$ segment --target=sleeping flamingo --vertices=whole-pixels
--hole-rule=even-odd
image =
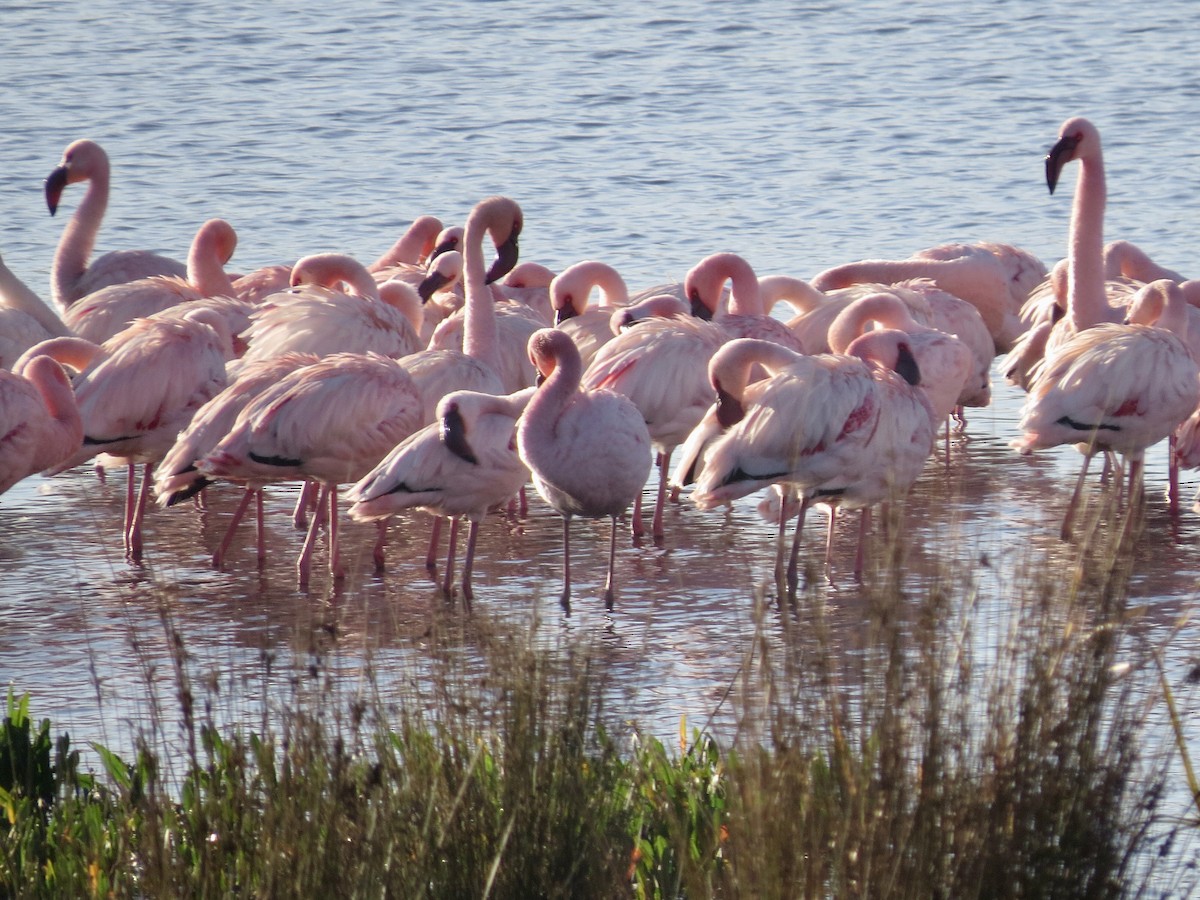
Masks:
[[[588,366],[598,349],[614,337],[610,322],[615,311],[628,305],[629,298],[626,284],[614,267],[600,261],[584,260],[563,269],[550,285],[550,300],[555,312],[555,326],[569,334],[579,348],[584,367]],[[593,289],[597,289],[600,295],[598,303],[589,306],[589,298]]]
[[[463,597],[468,604],[474,597],[472,578],[478,530],[488,510],[513,498],[529,479],[529,471],[518,455],[514,443],[515,424],[536,389],[530,388],[514,394],[501,396],[471,391],[454,391],[439,401],[436,420],[397,445],[378,465],[347,492],[350,518],[360,521],[384,520],[405,509],[420,508],[436,516],[451,518],[450,540],[442,588],[446,596],[452,596],[456,537],[459,517],[464,515],[470,523],[462,576]]]
[[[1129,462],[1129,475],[1135,498],[1140,498],[1142,460],[1146,449],[1171,434],[1195,410],[1200,397],[1200,371],[1187,346],[1187,302],[1180,287],[1169,279],[1153,283],[1168,297],[1155,326],[1100,323],[1076,333],[1063,344],[1049,352],[1034,375],[1019,423],[1024,435],[1011,443],[1023,454],[1063,444],[1074,444],[1085,457],[1061,527],[1062,539],[1069,540],[1084,481],[1092,455],[1099,451],[1121,453]]]
[[[59,364],[50,357],[36,355],[29,358],[18,372],[0,371],[0,495],[28,476],[58,465],[79,450],[83,437],[83,425],[69,379]]]
[[[110,184],[110,161],[104,150],[92,140],[77,140],[67,147],[58,165],[45,180],[45,197],[51,216],[56,213],[63,190],[67,185],[87,181],[89,187],[62,235],[52,264],[51,279],[53,300],[64,312],[79,298],[107,286],[154,275],[186,276],[186,267],[182,263],[145,250],[112,251],[89,262],[108,203]]]
[[[747,337],[770,340],[797,352],[804,352],[804,348],[794,333],[782,322],[769,316],[769,310],[764,302],[759,280],[748,262],[736,253],[724,252],[710,255],[699,262],[687,273],[684,284],[687,300],[691,303],[693,314],[705,320],[710,320],[724,328],[730,338]],[[727,312],[720,311],[725,283],[730,284]]]
[[[616,535],[616,520],[638,496],[649,474],[651,462],[651,437],[638,409],[626,397],[606,390],[581,389],[582,365],[575,345],[568,335],[555,329],[541,329],[529,339],[529,355],[543,382],[527,406],[517,428],[517,449],[530,471],[538,493],[563,517],[563,549],[564,583],[560,601],[569,615],[570,606],[570,519],[575,516],[611,518],[608,572],[604,594],[607,610],[613,609]]]
[[[324,520],[328,519],[330,572],[336,580],[345,577],[340,555],[337,485],[362,479],[393,447],[420,427],[422,399],[412,379],[396,361],[375,353],[343,353],[327,355],[313,364],[293,370],[273,386],[254,397],[238,415],[232,428],[212,451],[195,464],[204,476],[254,483],[291,480],[313,480],[323,486],[297,565],[299,585],[308,585],[317,537]]]
[[[232,298],[235,293],[232,283],[223,269],[236,248],[237,238],[234,229],[223,219],[215,218],[205,222],[197,232],[190,248],[185,277],[167,276],[150,276],[105,287],[79,298],[65,312],[63,322],[78,336],[95,343],[102,343],[128,326],[134,319],[149,316],[185,302],[219,296]]]
[[[160,506],[170,507],[197,494],[212,482],[198,470],[197,462],[208,454],[232,428],[241,410],[259,394],[275,385],[294,370],[315,363],[319,358],[313,354],[289,352],[241,366],[234,380],[197,410],[191,421],[179,435],[158,466],[155,476],[154,489]],[[231,544],[235,532],[251,501],[257,503],[257,551],[260,564],[265,560],[262,484],[250,481],[227,529],[213,556],[213,568],[220,568]]]
[[[67,336],[71,333],[56,313],[16,276],[0,258],[0,369],[11,370],[18,358],[33,345],[53,337]]]

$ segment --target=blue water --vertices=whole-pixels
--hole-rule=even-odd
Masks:
[[[41,184],[70,140],[90,136],[111,154],[114,192],[97,251],[143,246],[183,258],[196,228],[219,215],[239,232],[238,271],[331,249],[374,260],[418,214],[458,223],[480,197],[505,192],[525,208],[522,257],[559,269],[586,257],[611,262],[634,288],[680,278],[699,258],[718,250],[737,250],[760,272],[809,276],[834,264],[867,257],[899,257],[945,241],[998,240],[1023,246],[1050,264],[1063,256],[1074,174],[1049,196],[1041,160],[1068,115],[1087,114],[1103,133],[1109,188],[1106,235],[1135,241],[1163,265],[1195,275],[1194,204],[1200,193],[1200,76],[1191,42],[1200,30],[1200,5],[1183,1],[1068,5],[1037,2],[615,3],[447,2],[410,8],[366,0],[345,11],[329,4],[181,4],[93,0],[83,12],[48,3],[7,4],[0,12],[0,255],[44,297],[58,233],[82,192],[69,188],[57,219],[47,216]],[[34,712],[71,725],[77,735],[124,746],[141,722],[150,684],[170,697],[168,634],[181,631],[196,667],[224,683],[228,715],[255,710],[271,687],[262,675],[264,654],[320,660],[353,675],[371,658],[414,680],[434,664],[422,651],[431,621],[441,614],[421,568],[425,527],[396,528],[389,575],[357,577],[336,606],[325,584],[297,592],[290,567],[299,539],[284,515],[293,498],[285,490],[272,496],[272,561],[261,575],[248,554],[234,555],[227,573],[211,572],[206,555],[237,497],[217,494],[210,514],[178,509],[151,514],[146,569],[132,571],[119,556],[121,473],[102,487],[86,467],[49,481],[31,478],[0,500],[0,679],[35,694]],[[548,642],[583,636],[605,649],[615,702],[650,729],[673,735],[681,716],[702,724],[735,677],[757,621],[750,594],[769,566],[772,534],[747,502],[725,517],[682,506],[672,512],[666,548],[623,546],[619,607],[613,618],[584,601],[602,578],[604,528],[580,525],[576,614],[565,622],[556,610],[558,521],[537,505],[520,528],[493,521],[480,543],[481,602],[534,625]],[[999,385],[994,406],[971,417],[969,444],[956,448],[945,479],[934,469],[919,484],[916,570],[981,556],[1011,561],[1031,547],[1050,547],[1077,458],[1070,450],[1021,461],[1008,448],[1021,398]],[[1189,512],[1173,532],[1156,492],[1133,583],[1150,639],[1162,640],[1187,725],[1200,747],[1200,712],[1182,679],[1195,660],[1195,628],[1173,629],[1194,601],[1199,518]],[[1162,490],[1163,453],[1150,454],[1150,487]],[[986,597],[1003,595],[1003,575],[981,575]]]

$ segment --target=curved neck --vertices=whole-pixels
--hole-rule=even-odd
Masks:
[[[24,374],[38,356],[46,356],[65,367],[81,373],[101,355],[102,350],[101,346],[81,338],[69,336],[53,338],[37,344],[25,352],[12,367],[15,374]]]
[[[1077,331],[1111,319],[1105,291],[1105,269],[1103,235],[1103,221],[1106,198],[1106,187],[1103,157],[1098,153],[1079,158],[1080,166],[1072,208],[1068,249],[1067,295],[1068,313]]]
[[[39,357],[30,361],[23,374],[40,393],[44,405],[50,415],[60,427],[62,443],[69,451],[82,440],[83,432],[81,417],[70,382],[58,363],[47,357]]]
[[[884,327],[910,332],[924,329],[916,321],[902,301],[890,294],[874,294],[853,301],[831,322],[827,339],[832,352],[845,353],[850,344],[866,330],[868,323],[877,322]]]
[[[488,222],[476,209],[468,218],[465,228],[463,244],[463,279],[465,299],[463,334],[463,350],[465,354],[486,365],[494,372],[499,371],[499,357],[497,347],[498,335],[493,294],[487,282],[487,273],[483,247],[484,238],[488,231]]]
[[[388,249],[384,254],[367,268],[370,273],[398,264],[407,264],[416,265],[433,250],[437,236],[442,229],[442,222],[434,216],[421,216],[414,220],[393,246]]]
[[[84,197],[64,229],[54,257],[51,279],[53,300],[64,310],[81,297],[77,284],[85,272],[107,207],[109,195],[109,168],[105,166],[96,169],[90,177]]]
[[[709,380],[720,397],[724,395],[740,402],[743,398],[752,368],[757,364],[773,374],[795,364],[805,357],[775,342],[746,338],[731,340],[719,348],[709,362]]]
[[[739,258],[734,258],[730,263],[728,271],[731,282],[729,309],[730,315],[763,315],[765,311],[760,291],[758,279],[749,264]]]
[[[801,279],[785,275],[771,275],[758,278],[760,296],[764,311],[768,315],[778,302],[784,301],[798,314],[808,312],[823,304],[827,299],[825,295]]]
[[[204,296],[235,296],[235,291],[231,280],[224,270],[224,266],[232,254],[232,249],[229,245],[233,231],[225,224],[224,228],[206,223],[198,232],[191,245],[187,262],[187,280]]]

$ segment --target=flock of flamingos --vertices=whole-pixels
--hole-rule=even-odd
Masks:
[[[221,567],[240,520],[253,506],[258,515],[258,559],[263,559],[263,488],[278,481],[305,483],[293,517],[308,532],[297,564],[300,583],[308,583],[318,542],[326,534],[330,572],[340,578],[339,485],[353,520],[378,522],[375,559],[382,566],[387,521],[416,507],[435,515],[426,564],[436,570],[442,520],[451,522],[443,588],[452,595],[458,523],[470,522],[460,587],[469,602],[478,528],[487,511],[524,500],[527,483],[564,519],[562,603],[569,610],[571,517],[612,519],[605,600],[611,609],[617,521],[630,510],[633,533],[643,534],[642,495],[654,467],[659,469],[650,532],[662,539],[664,506],[685,492],[702,509],[768,489],[781,533],[775,574],[780,590],[796,591],[799,536],[810,504],[828,507],[830,536],[839,509],[862,510],[855,570],[859,576],[871,507],[901,497],[921,474],[941,428],[965,427],[964,408],[989,404],[991,364],[1003,352],[1002,373],[1027,391],[1016,448],[1022,453],[1073,443],[1084,459],[1061,529],[1068,539],[1092,455],[1102,453],[1140,497],[1143,454],[1166,437],[1172,441],[1170,503],[1178,505],[1177,466],[1200,466],[1200,307],[1200,282],[1188,282],[1128,242],[1104,243],[1105,179],[1099,132],[1078,116],[1064,123],[1045,162],[1051,192],[1068,162],[1079,163],[1066,258],[1051,269],[1017,246],[990,243],[941,245],[903,260],[865,260],[828,269],[808,281],[786,276],[757,277],[747,260],[728,252],[701,259],[680,282],[631,293],[612,266],[588,259],[556,273],[517,258],[522,209],[506,196],[483,199],[460,228],[423,215],[372,265],[326,252],[234,277],[225,271],[237,239],[229,223],[212,218],[196,234],[186,265],[143,250],[91,256],[109,196],[110,162],[96,142],[74,141],[44,184],[51,215],[71,184],[87,185],[55,253],[50,284],[55,311],[0,264],[0,493],[32,473],[56,474],[94,459],[129,469],[124,529],[126,557],[140,560],[148,496],[167,507],[225,481],[245,488],[238,509],[212,560]],[[780,299],[795,308],[789,323],[769,315]],[[785,522],[798,519],[786,561]]]

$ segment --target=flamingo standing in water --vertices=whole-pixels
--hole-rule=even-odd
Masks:
[[[1034,375],[1019,423],[1024,435],[1012,443],[1022,454],[1063,444],[1074,444],[1085,456],[1061,528],[1062,539],[1069,540],[1090,458],[1099,450],[1123,454],[1129,462],[1129,476],[1135,499],[1140,497],[1142,460],[1146,449],[1169,435],[1190,416],[1200,400],[1200,369],[1187,347],[1187,302],[1180,287],[1168,279],[1153,283],[1167,298],[1155,326],[1099,323],[1076,333],[1063,344],[1049,352]]]
[[[925,392],[920,389],[921,373],[907,333],[882,329],[856,339],[845,354],[801,355],[768,341],[736,339],[723,346],[710,362],[710,377],[718,401],[686,443],[674,481],[681,486],[694,480],[693,501],[706,510],[747,495],[769,485],[783,484],[800,493],[801,502],[786,579],[789,594],[795,594],[796,560],[806,507],[813,502],[829,505],[830,517],[826,551],[826,573],[831,572],[832,537],[838,507],[863,509],[854,574],[861,577],[868,508],[907,491],[919,475],[932,449],[937,417]],[[782,539],[787,503],[779,517],[780,539],[775,578],[782,591]],[[748,386],[751,369],[763,365],[771,375]]]
[[[771,317],[764,301],[759,280],[748,262],[737,254],[725,252],[710,255],[695,265],[685,276],[685,293],[692,306],[692,312],[700,318],[713,321],[725,329],[731,338],[748,337],[773,341],[796,352],[804,352],[804,348],[795,334],[782,322]],[[724,286],[730,284],[728,312],[720,313]]]
[[[186,302],[211,297],[233,297],[235,293],[232,282],[223,270],[236,248],[237,238],[234,229],[224,220],[217,218],[206,221],[197,232],[190,249],[185,277],[165,276],[151,276],[107,286],[78,299],[65,312],[63,320],[75,335],[95,343],[102,343],[124,329],[136,319],[146,317]]]
[[[337,580],[345,576],[340,557],[337,485],[360,480],[397,444],[421,426],[422,397],[412,379],[396,361],[374,353],[345,353],[326,356],[283,377],[276,385],[253,398],[239,414],[233,427],[212,451],[195,464],[201,473],[209,477],[256,483],[286,480],[313,480],[323,485],[296,568],[301,586],[308,585],[316,542],[323,519],[328,519],[331,575]]]
[[[27,355],[48,355],[80,371],[73,385],[84,428],[83,445],[76,453],[49,471],[54,475],[101,454],[125,461],[129,473],[123,529],[126,557],[135,561],[142,557],[142,527],[153,467],[170,448],[180,430],[186,427],[196,410],[226,386],[226,362],[233,357],[233,347],[226,320],[211,308],[184,304],[138,321],[100,346],[79,338],[56,338],[31,348]],[[140,493],[134,498],[135,469],[141,463],[144,468]]]
[[[563,547],[564,585],[560,600],[567,613],[570,608],[570,521],[572,517],[609,517],[612,521],[607,579],[604,594],[607,609],[613,609],[615,591],[614,578],[617,515],[622,515],[640,493],[651,468],[651,436],[637,408],[627,397],[609,391],[581,389],[582,366],[577,348],[568,335],[555,329],[541,329],[530,338],[529,355],[543,382],[527,406],[517,428],[517,449],[530,471],[537,492],[563,517]]]
[[[31,474],[57,466],[76,452],[83,441],[83,425],[69,379],[58,362],[46,356],[34,356],[25,361],[20,372],[0,371],[0,494]]]
[[[350,518],[360,521],[384,520],[406,509],[421,508],[433,515],[451,518],[450,545],[443,581],[443,593],[452,597],[458,517],[465,516],[470,524],[462,575],[463,598],[469,603],[474,597],[472,578],[478,530],[488,510],[513,498],[529,479],[529,471],[517,453],[514,441],[516,422],[536,389],[530,388],[514,394],[501,396],[471,391],[455,391],[440,399],[436,420],[397,445],[378,465],[347,492]]]
[[[144,250],[112,251],[89,262],[108,203],[110,184],[110,161],[104,150],[92,140],[77,140],[67,147],[58,165],[45,180],[45,197],[51,216],[56,213],[62,193],[67,185],[87,181],[89,187],[62,235],[52,264],[51,279],[53,300],[64,311],[80,298],[107,286],[154,275],[187,276],[184,263]]]
[[[289,352],[248,364],[240,368],[235,379],[199,409],[157,467],[154,486],[159,505],[168,507],[192,497],[213,482],[198,470],[198,461],[211,452],[232,428],[241,410],[263,391],[273,387],[294,370],[317,362],[318,356],[306,353]],[[260,565],[265,559],[265,544],[262,483],[247,482],[242,499],[213,557],[213,568],[220,568],[231,544],[237,527],[251,502],[256,502],[257,524],[257,552]]]

